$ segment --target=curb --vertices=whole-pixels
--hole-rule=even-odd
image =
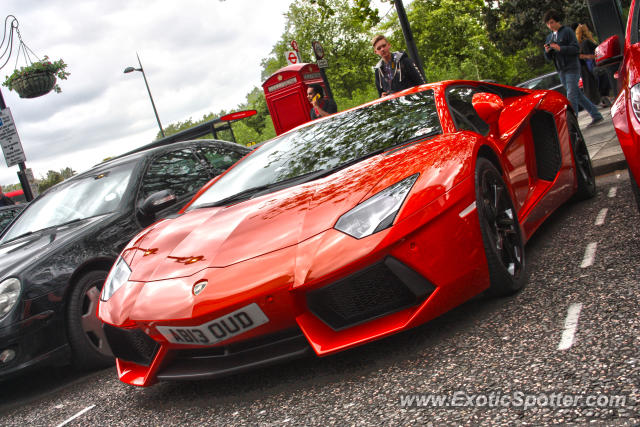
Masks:
[[[615,155],[600,159],[592,160],[592,167],[594,175],[598,176],[606,174],[615,171],[625,169],[627,168],[627,163],[624,154],[615,154]]]

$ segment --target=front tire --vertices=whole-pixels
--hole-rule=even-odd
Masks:
[[[524,245],[518,218],[507,187],[500,173],[488,159],[479,157],[476,164],[475,180],[476,203],[484,247],[488,265],[490,280],[489,293],[496,296],[506,296],[514,294],[523,288],[526,282],[526,278]]]
[[[101,290],[108,273],[107,271],[97,270],[83,275],[76,284],[70,295],[67,316],[67,329],[69,341],[72,351],[72,358],[75,367],[83,370],[100,368],[108,366],[115,362],[102,328],[101,322],[97,317],[96,312]]]
[[[577,191],[574,197],[577,200],[586,200],[594,197],[596,193],[596,181],[591,162],[590,156],[588,152],[584,138],[580,130],[576,117],[572,113],[568,113],[567,120],[570,139],[575,162],[575,168],[578,185]]]

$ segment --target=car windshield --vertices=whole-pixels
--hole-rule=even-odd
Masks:
[[[189,209],[210,205],[229,199],[238,194],[277,185],[283,181],[297,183],[296,177],[314,177],[323,171],[330,171],[389,148],[417,138],[424,138],[442,132],[433,91],[427,90],[356,109],[321,120],[272,140],[239,163],[198,198]]]
[[[98,173],[72,178],[50,189],[40,197],[29,204],[21,216],[10,227],[0,241],[0,244],[25,234],[114,211],[118,208],[131,177],[135,162],[129,162],[107,170],[102,170]]]

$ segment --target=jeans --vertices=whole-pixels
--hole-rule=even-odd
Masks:
[[[598,111],[596,106],[589,100],[579,88],[578,84],[580,77],[579,71],[570,73],[558,71],[558,74],[562,84],[566,89],[567,93],[567,97],[577,115],[579,111],[578,105],[581,105],[590,115],[594,119],[599,119],[603,117]]]

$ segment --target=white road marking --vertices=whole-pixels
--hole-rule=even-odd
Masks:
[[[604,224],[605,220],[608,210],[608,208],[603,208],[599,213],[597,216],[595,223],[596,226],[600,226]]]
[[[94,408],[95,406],[96,405],[92,405],[88,407],[79,412],[70,418],[66,420],[60,424],[59,424],[55,427],[61,427],[65,425],[75,419],[79,417],[88,411]]]
[[[597,246],[597,242],[592,242],[587,245],[582,263],[581,264],[581,268],[586,268],[592,265],[595,258]]]
[[[563,333],[560,342],[558,346],[558,350],[566,350],[570,348],[573,344],[577,327],[579,315],[582,307],[582,303],[574,303],[569,306],[567,316],[565,320]]]
[[[609,190],[608,197],[612,198],[616,196],[617,191],[617,187],[613,187]]]
[[[472,212],[476,209],[476,202],[474,201],[473,203],[469,205],[469,206],[459,213],[459,217],[462,218],[463,218]]]

